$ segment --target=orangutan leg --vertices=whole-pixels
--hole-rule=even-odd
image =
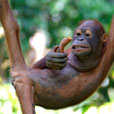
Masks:
[[[13,80],[13,84],[16,90],[16,92],[20,102],[23,114],[35,114],[32,97],[33,95],[32,87],[31,82],[27,76],[28,75],[26,75],[29,70],[27,69],[29,69],[25,63],[21,50],[19,40],[19,27],[17,23],[15,18],[14,17],[9,4],[8,1],[9,0],[0,0],[0,20],[4,28],[6,37],[6,42],[8,50],[8,52],[11,64],[11,73]]]

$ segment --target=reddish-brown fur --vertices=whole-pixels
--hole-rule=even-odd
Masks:
[[[96,68],[90,71],[84,72],[76,72],[72,67],[69,71],[69,66],[62,70],[61,69],[62,74],[58,71],[46,68],[45,58],[38,62],[33,68],[29,68],[25,63],[22,54],[19,41],[19,27],[15,19],[9,6],[8,0],[0,0],[0,20],[3,26],[5,31],[7,44],[11,66],[11,74],[13,79],[13,83],[16,90],[16,92],[20,102],[23,114],[34,114],[34,103],[43,106],[47,108],[61,108],[76,104],[84,100],[88,97],[98,88],[101,83],[105,78],[114,60],[114,17],[113,19],[111,28],[109,38],[107,41],[107,45],[105,45],[105,51],[99,64]],[[72,70],[75,73],[71,76],[69,75]],[[54,73],[57,75],[53,76],[53,74]],[[67,75],[65,72],[68,71]],[[102,27],[101,30],[103,30]]]

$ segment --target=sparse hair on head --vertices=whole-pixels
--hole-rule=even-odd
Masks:
[[[101,36],[103,34],[105,33],[105,30],[103,26],[98,20],[94,19],[95,20],[89,19],[85,20],[84,20],[80,22],[79,21],[79,25],[83,24],[84,22],[91,21],[95,23],[95,25],[101,30],[99,31]]]

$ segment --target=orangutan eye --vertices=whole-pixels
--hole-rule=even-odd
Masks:
[[[79,28],[76,32],[76,36],[80,36],[82,33],[80,29]]]
[[[91,37],[92,36],[92,32],[90,30],[86,30],[85,34],[87,37]]]

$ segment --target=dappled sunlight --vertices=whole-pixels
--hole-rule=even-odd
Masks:
[[[7,59],[1,64],[1,68],[4,69],[8,68],[10,66],[10,62],[9,59]]]
[[[0,27],[0,39],[3,35],[4,37],[4,31],[3,27]]]
[[[30,45],[32,48],[33,50],[34,48],[35,53],[35,57],[34,62],[38,61],[39,60],[45,55],[46,45],[46,36],[42,30],[37,31],[32,37],[31,37],[29,41]]]
[[[87,112],[84,113],[86,114],[98,114],[97,108],[95,106],[91,106],[87,111]]]
[[[15,91],[12,85],[8,84],[3,84],[5,85],[1,85],[0,88],[0,114],[21,114],[20,106],[16,95],[15,92]],[[112,101],[107,103],[106,103],[100,106],[91,106],[88,108],[86,110],[83,114],[114,114],[114,101]],[[36,114],[82,114],[82,110],[81,108],[77,109],[79,110],[73,111],[73,108],[71,107],[63,109],[57,110],[53,111],[55,110],[48,110],[38,106],[36,106],[35,109],[36,110]]]
[[[114,102],[109,102],[111,103],[107,103],[99,107],[98,111],[99,113],[97,114],[114,114]]]
[[[100,21],[104,26],[107,33],[108,33],[113,13],[114,13],[114,1],[112,0],[79,0],[81,1],[75,0],[20,0],[9,0],[15,16],[19,24],[20,28],[20,40],[23,53],[23,54],[26,59],[27,64],[31,64],[39,60],[49,51],[56,45],[58,45],[63,38],[66,37],[73,36],[73,32],[76,27],[77,27],[79,22],[83,20],[90,19],[96,19]],[[35,107],[36,113],[37,114],[114,114],[114,68],[113,66],[108,75],[108,76],[101,85],[101,88],[97,91],[89,98],[82,103],[81,104],[70,107],[64,109],[54,110],[48,110],[44,108],[37,106]],[[11,84],[11,77],[9,73],[10,69],[10,63],[8,55],[6,50],[5,41],[4,37],[5,37],[3,28],[0,24],[0,114],[22,114],[21,111],[20,105],[17,98],[14,87]]]
[[[0,85],[0,114],[21,114],[20,106],[18,100],[16,96],[15,91],[13,87],[14,86],[12,86],[9,84],[3,84],[5,85]]]

